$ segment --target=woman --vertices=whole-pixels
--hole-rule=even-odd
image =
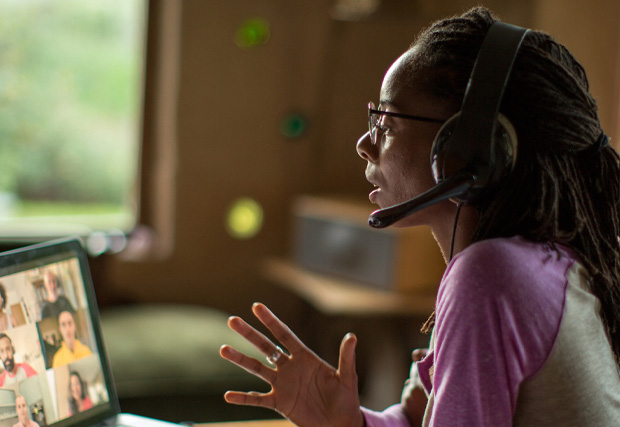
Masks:
[[[519,142],[515,167],[493,194],[460,209],[448,201],[432,205],[397,222],[395,226],[429,225],[448,262],[437,296],[436,311],[424,327],[432,331],[429,353],[414,351],[415,362],[401,402],[380,413],[360,408],[355,370],[355,336],[349,334],[342,340],[338,370],[329,366],[310,351],[264,305],[254,305],[253,312],[291,353],[283,353],[275,344],[237,317],[230,318],[229,326],[257,346],[274,365],[272,369],[224,345],[221,355],[273,385],[269,394],[229,392],[224,396],[229,403],[263,406],[274,409],[297,424],[307,426],[404,426],[409,425],[468,426],[546,425],[579,426],[615,425],[620,417],[620,382],[618,362],[620,355],[620,205],[620,172],[618,156],[603,133],[584,70],[564,47],[545,34],[531,30],[523,38],[499,110],[513,124]],[[486,34],[496,19],[485,8],[475,8],[463,15],[439,21],[421,33],[409,49],[389,69],[382,83],[380,110],[444,121],[460,110],[472,68]],[[366,177],[376,187],[369,197],[383,209],[414,197],[435,186],[429,160],[431,145],[442,124],[370,111],[371,130],[358,141],[357,152],[367,162]]]
[[[15,402],[16,406],[16,410],[18,418],[18,423],[14,424],[13,427],[40,427],[38,423],[34,421],[29,418],[29,412],[28,405],[24,396],[18,395]]]
[[[69,403],[69,407],[70,415],[73,415],[88,409],[92,408],[93,404],[87,394],[85,384],[78,372],[72,371],[70,374],[70,379],[69,390],[70,394]]]

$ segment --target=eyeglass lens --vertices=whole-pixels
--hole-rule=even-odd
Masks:
[[[368,122],[370,135],[371,143],[376,144],[377,140],[376,141],[377,133],[377,127],[379,119],[379,114],[373,112],[370,110],[376,110],[375,106],[373,102],[368,102]]]

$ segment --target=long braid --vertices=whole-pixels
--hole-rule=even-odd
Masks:
[[[518,160],[513,172],[493,198],[478,206],[479,222],[473,238],[473,242],[494,237],[522,236],[530,241],[566,244],[575,251],[591,276],[591,290],[601,303],[600,313],[618,361],[620,361],[620,229],[620,157],[611,147],[599,148],[597,142],[602,133],[595,101],[589,92],[589,86],[585,72],[569,51],[546,34],[530,30],[519,52],[500,109],[512,122],[516,129],[519,141]],[[427,74],[426,81],[435,95],[454,100],[455,106],[459,107],[478,50],[488,29],[495,19],[486,9],[476,8],[461,16],[436,23],[422,33],[414,43],[422,52],[410,66],[417,72],[432,68],[435,72]],[[429,332],[434,322],[434,313],[422,329]]]

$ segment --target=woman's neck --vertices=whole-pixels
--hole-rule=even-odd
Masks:
[[[454,224],[457,211],[457,206],[453,204],[454,208],[451,213],[447,213],[442,218],[438,218],[436,223],[430,226],[441,250],[446,264],[450,262],[450,253],[453,256],[465,249],[470,244],[477,225],[477,214],[474,207],[466,206],[461,206],[455,231]]]

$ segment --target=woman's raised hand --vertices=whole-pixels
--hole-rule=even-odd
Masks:
[[[320,358],[300,341],[298,337],[263,304],[255,303],[252,308],[255,315],[273,334],[276,339],[288,350],[289,354],[284,352],[268,338],[238,317],[231,317],[228,322],[231,328],[255,346],[265,355],[272,366],[269,367],[225,344],[220,350],[221,356],[262,379],[271,385],[271,390],[267,393],[230,391],[225,394],[225,400],[233,404],[259,406],[273,409],[299,426],[325,426],[362,427],[364,423],[359,400],[357,375],[355,369],[355,349],[357,338],[352,334],[347,334],[341,343],[338,369],[334,368]]]

